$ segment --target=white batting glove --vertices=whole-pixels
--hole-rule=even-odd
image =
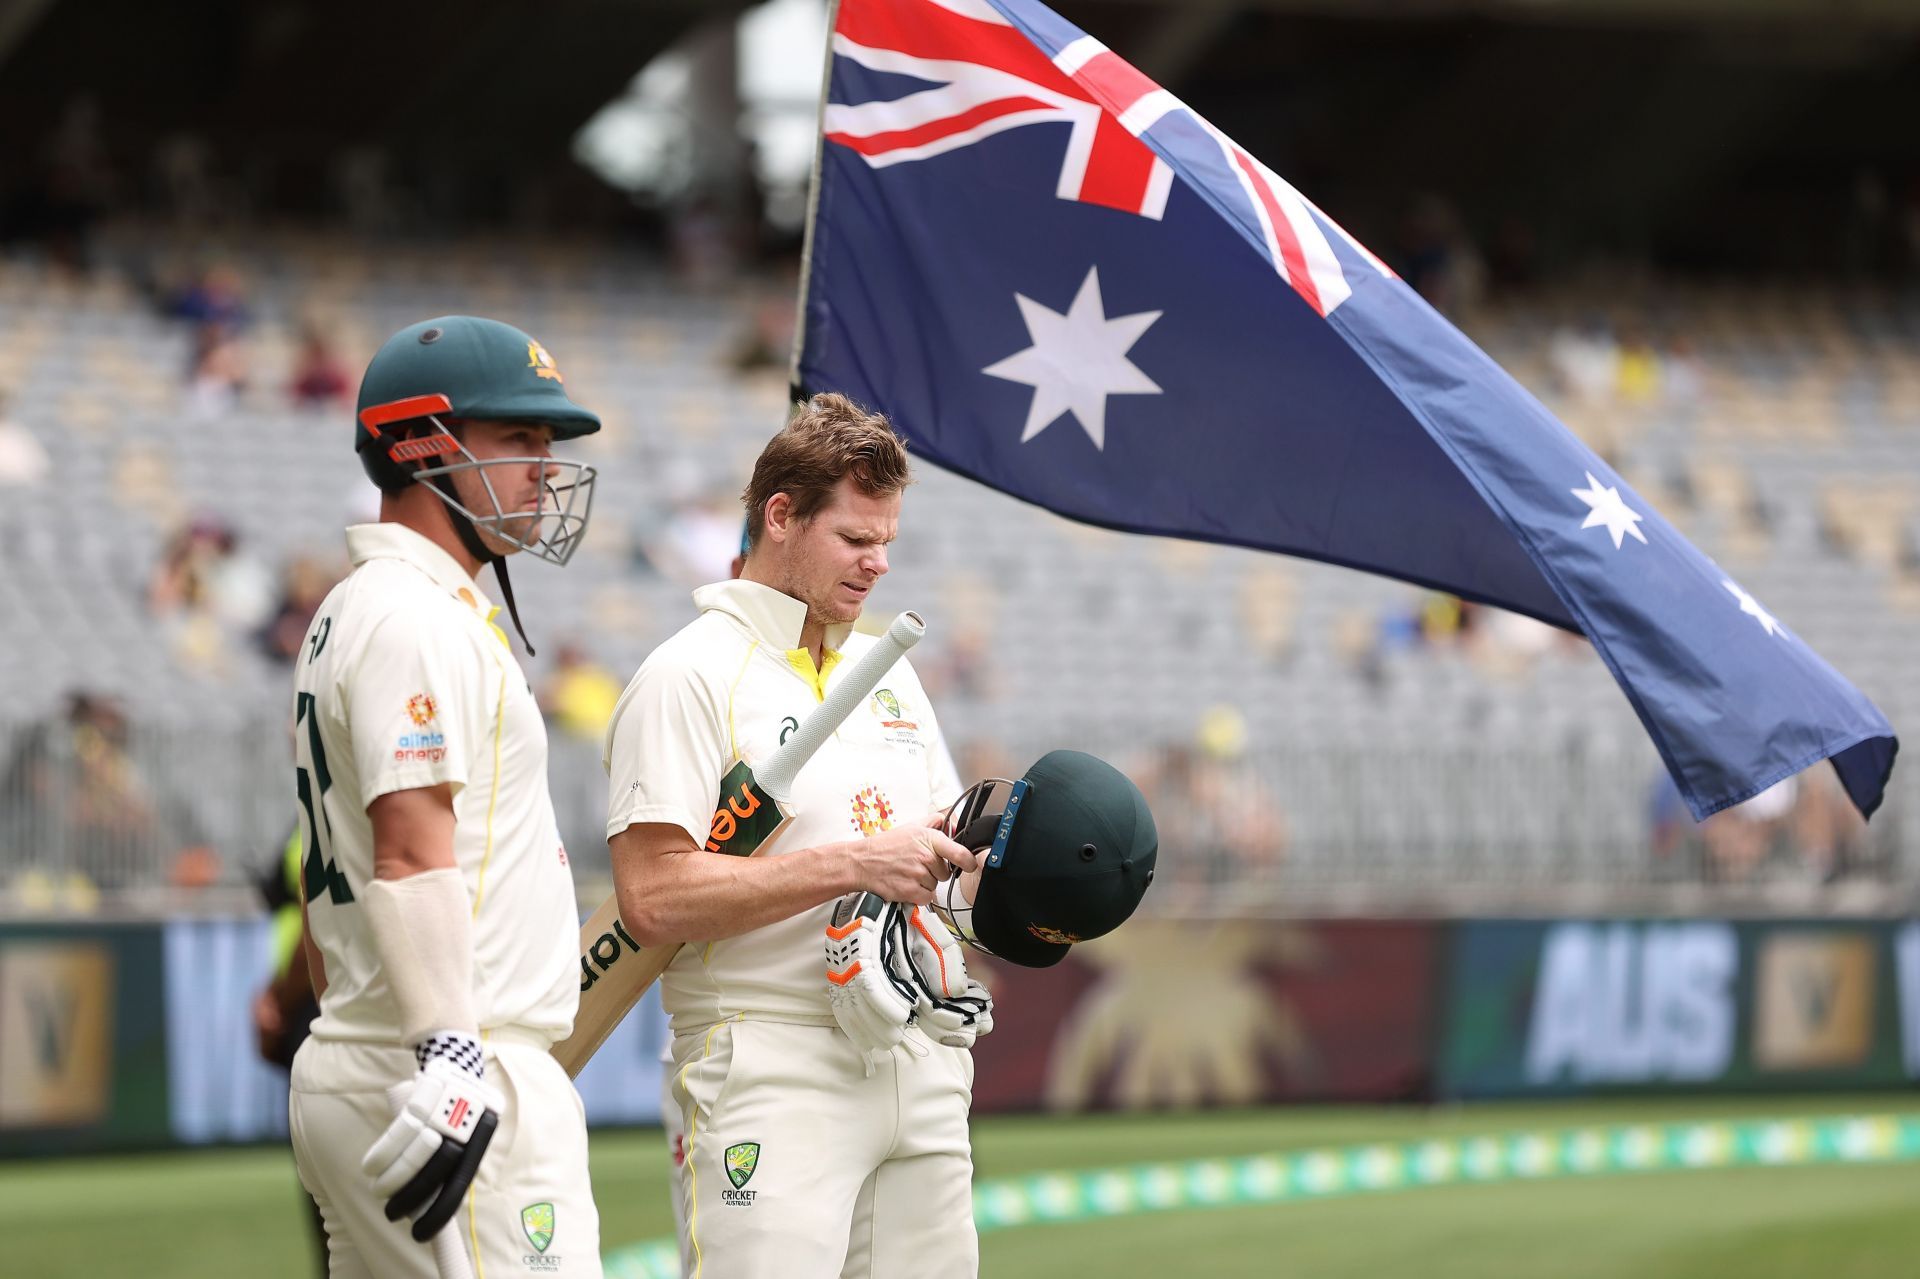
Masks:
[[[829,1000],[837,1023],[866,1058],[883,1056],[906,1039],[906,1026],[917,1023],[933,1039],[949,1047],[966,1048],[992,1028],[992,999],[986,988],[967,974],[961,946],[937,915],[929,910],[885,902],[869,893],[855,892],[840,900],[828,927],[826,945]]]
[[[911,981],[915,992],[914,1017],[930,1037],[949,1047],[970,1048],[978,1037],[992,1032],[992,995],[966,971],[963,946],[934,911],[918,906],[889,905],[888,929],[902,944],[887,948],[885,956],[894,975]]]
[[[883,1056],[906,1039],[906,1028],[915,1013],[915,1002],[910,992],[901,990],[891,978],[883,951],[886,941],[883,923],[891,906],[871,894],[857,891],[840,899],[826,929],[827,991],[835,1021],[868,1061]]]
[[[477,1038],[461,1032],[441,1032],[429,1037],[415,1051],[422,1064],[398,1113],[362,1159],[362,1172],[372,1179],[375,1193],[387,1199],[385,1213],[390,1222],[413,1216],[412,1236],[421,1243],[431,1239],[455,1214],[491,1140],[505,1106],[502,1095],[483,1081],[483,1055]]]

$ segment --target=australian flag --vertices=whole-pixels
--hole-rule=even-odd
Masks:
[[[1108,527],[1256,547],[1384,574],[1534,617],[1588,637],[1633,704],[1696,818],[1736,803],[1827,757],[1865,814],[1879,806],[1898,744],[1884,715],[1717,565],[1689,543],[1539,402],[1299,191],[1117,55],[1033,0],[841,0],[836,12],[796,378],[803,391],[838,390],[887,413],[920,456],[1063,515]]]

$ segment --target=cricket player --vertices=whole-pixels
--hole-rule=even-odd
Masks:
[[[587,1141],[580,1099],[548,1048],[570,1031],[577,1005],[575,897],[547,786],[547,745],[541,713],[475,574],[488,563],[513,613],[504,556],[522,552],[564,565],[587,523],[593,470],[551,457],[551,444],[598,431],[600,419],[568,398],[559,366],[528,334],[493,320],[451,315],[401,329],[374,355],[359,392],[355,449],[382,494],[380,521],[346,530],[353,571],[319,607],[296,665],[297,788],[307,849],[302,876],[321,1012],[292,1066],[290,1118],[298,1171],[326,1220],[333,1277],[434,1275],[428,1240],[441,1229],[457,1231],[481,1275],[600,1275],[598,1221],[588,1182]],[[387,1092],[397,1083],[408,1089],[397,1114]]]
[[[904,448],[885,421],[834,395],[816,396],[762,451],[745,494],[750,544],[740,578],[696,590],[699,617],[649,656],[622,697],[608,731],[609,839],[622,921],[643,947],[686,941],[661,980],[674,1035],[672,1100],[684,1124],[682,1272],[693,1279],[747,1279],[760,1276],[972,1276],[977,1270],[968,1125],[972,1055],[906,1029],[899,1050],[874,1059],[841,1032],[826,994],[822,934],[837,898],[863,890],[887,901],[926,904],[953,868],[974,870],[977,857],[926,823],[960,793],[926,694],[904,660],[796,777],[790,826],[750,859],[704,852],[723,775],[738,761],[764,761],[873,641],[850,630],[887,563],[909,474]]]

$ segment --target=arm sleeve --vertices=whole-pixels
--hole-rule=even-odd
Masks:
[[[609,726],[604,759],[609,785],[607,836],[609,840],[636,823],[665,823],[680,826],[701,846],[708,838],[722,778],[730,765],[724,707],[720,694],[693,670],[677,663],[648,659],[623,695]]]
[[[490,749],[495,719],[490,707],[499,696],[500,671],[477,652],[471,638],[443,617],[403,607],[382,617],[375,625],[342,693],[356,767],[363,784],[363,804],[389,793],[449,783],[455,794],[467,783],[470,756],[482,744]]]

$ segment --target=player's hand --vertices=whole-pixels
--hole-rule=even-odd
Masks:
[[[256,995],[251,1008],[256,1050],[263,1060],[272,1063],[279,1061],[286,1031],[285,1018],[273,989],[270,985]]]
[[[504,1098],[483,1080],[483,1060],[478,1040],[456,1031],[432,1035],[417,1051],[423,1063],[393,1121],[362,1160],[362,1172],[373,1180],[375,1193],[387,1199],[385,1214],[390,1221],[413,1217],[412,1237],[427,1242],[452,1218],[475,1175],[504,1109]]]
[[[975,870],[978,862],[977,855],[934,828],[916,825],[896,828],[852,843],[856,886],[889,902],[931,904],[937,885],[955,871]]]

